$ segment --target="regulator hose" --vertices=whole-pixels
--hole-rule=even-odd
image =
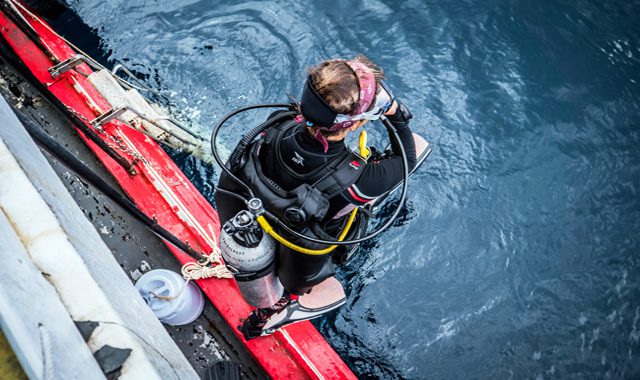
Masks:
[[[233,174],[227,166],[222,160],[219,155],[216,147],[217,137],[220,129],[230,118],[240,113],[250,110],[264,108],[287,108],[291,106],[291,104],[256,104],[237,109],[224,116],[213,129],[211,137],[211,145],[212,153],[216,162],[227,175],[243,187],[252,198],[255,197],[250,187]],[[250,133],[258,129],[256,126]],[[239,150],[236,148],[233,153]],[[261,124],[261,126],[268,122],[268,119],[267,122]],[[260,132],[257,132],[253,138]],[[243,136],[243,138],[248,137],[248,133],[247,136]],[[262,128],[266,129],[268,126]],[[245,198],[245,204],[247,201]]]
[[[259,134],[268,128],[281,121],[288,118],[295,116],[298,112],[292,111],[280,113],[262,123],[251,130],[245,135],[242,138],[234,150],[229,160],[230,168],[235,169],[239,163],[240,159],[246,148]]]
[[[323,249],[311,249],[297,245],[287,240],[283,237],[271,226],[263,215],[258,215],[256,220],[266,233],[285,246],[299,252],[310,255],[323,255],[331,252],[338,246],[335,244]],[[354,208],[350,214],[346,226],[340,234],[337,240],[338,242],[343,241],[350,229],[355,219],[358,208]]]

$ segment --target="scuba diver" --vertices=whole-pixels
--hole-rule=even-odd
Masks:
[[[228,267],[234,274],[239,288],[246,301],[256,308],[239,327],[247,340],[268,334],[287,324],[316,317],[345,303],[346,297],[343,288],[335,278],[334,261],[342,262],[353,253],[366,230],[370,214],[364,206],[374,203],[400,184],[417,164],[416,141],[425,141],[411,132],[409,124],[412,115],[407,107],[394,98],[384,81],[383,70],[360,54],[351,60],[331,59],[309,69],[300,102],[290,105],[289,110],[276,111],[234,150],[221,175],[215,196],[219,218],[224,225],[220,240],[222,253]],[[347,134],[362,127],[369,121],[383,119],[391,136],[390,128],[395,130],[390,149],[380,152],[366,146],[366,133],[361,133],[359,151],[351,151],[344,143]],[[263,214],[279,222],[276,228],[270,227]],[[215,149],[215,129],[213,143]]]

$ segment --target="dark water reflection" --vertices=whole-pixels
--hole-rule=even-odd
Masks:
[[[299,94],[305,68],[325,58],[364,53],[385,68],[395,93],[409,105],[416,116],[412,128],[435,143],[434,154],[412,180],[406,213],[380,240],[368,243],[352,265],[339,271],[350,298],[345,308],[317,323],[321,331],[359,376],[385,378],[640,378],[640,179],[640,30],[638,1],[376,1],[270,2],[204,1],[113,1],[79,0],[71,3],[76,14],[99,34],[104,60],[124,62],[155,88],[163,90],[202,133],[225,112],[248,103],[284,101],[286,93]],[[201,189],[209,195],[211,170],[194,160],[183,159],[183,165]],[[223,137],[231,144],[243,128],[265,115],[257,114]],[[62,26],[73,40],[85,39],[69,24]]]

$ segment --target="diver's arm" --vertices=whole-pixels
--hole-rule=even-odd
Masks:
[[[403,178],[403,167],[400,146],[396,143],[394,144],[392,138],[391,155],[379,160],[373,160],[368,162],[358,180],[343,195],[352,203],[356,204],[370,201],[394,188]],[[401,104],[398,104],[396,111],[392,114],[387,116],[396,129],[399,138],[405,151],[408,163],[408,171],[410,172],[415,166],[417,162],[415,144],[413,135],[409,126],[409,120],[412,116],[409,110]],[[394,112],[392,108],[388,113]]]
[[[407,107],[401,103],[395,102],[388,112],[387,116],[392,125],[395,127],[402,144],[404,148],[408,163],[408,171],[410,172],[415,166],[417,162],[416,152],[414,138],[409,126],[409,120],[413,118],[413,115]],[[393,154],[399,158],[401,158],[400,146],[391,137],[391,147]]]

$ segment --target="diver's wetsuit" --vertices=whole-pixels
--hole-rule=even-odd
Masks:
[[[347,149],[343,141],[329,142],[328,152],[324,152],[322,144],[313,137],[303,125],[288,120],[283,122],[293,125],[286,130],[280,143],[280,160],[272,149],[263,146],[259,155],[264,174],[282,189],[289,191],[304,183],[295,176],[302,176],[346,154]],[[317,238],[328,240],[335,238],[342,227],[344,219],[340,211],[350,204],[362,205],[389,191],[403,179],[402,159],[398,145],[392,144],[392,154],[382,159],[372,159],[361,169],[361,173],[356,181],[342,192],[329,200],[329,209],[320,225],[320,231],[314,232]],[[330,254],[320,255],[306,255],[279,244],[277,269],[279,280],[288,292],[299,295],[306,293],[314,286],[335,274]],[[410,113],[401,105],[395,115],[388,117],[396,129],[406,154],[410,172],[417,163],[414,139],[408,124]],[[221,192],[216,192],[215,198],[219,216],[223,224],[246,206],[232,197]],[[219,183],[219,187],[234,191],[242,190],[222,172]],[[295,242],[300,245],[315,249],[325,248],[327,246],[300,241]],[[355,236],[349,235],[347,240]]]

